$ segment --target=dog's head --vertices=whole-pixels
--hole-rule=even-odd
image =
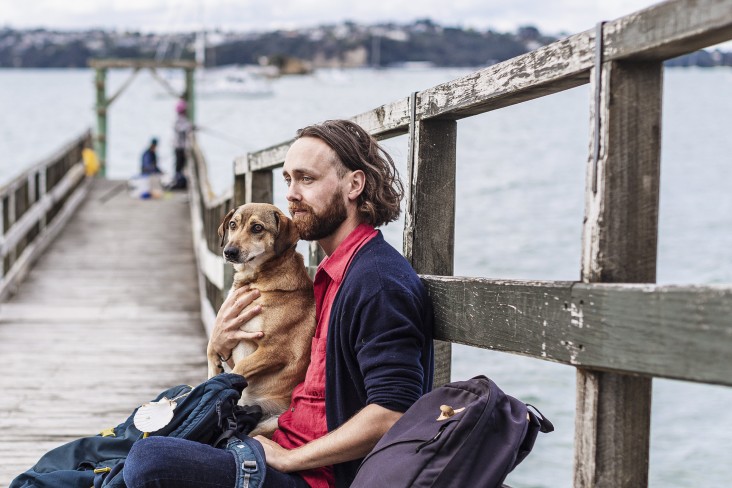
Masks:
[[[236,269],[242,269],[248,267],[255,269],[271,259],[281,255],[296,244],[299,239],[299,235],[297,229],[290,219],[286,216],[274,205],[261,203],[250,203],[238,207],[227,214],[218,229],[218,233],[221,238],[221,246],[224,246],[223,255],[226,261],[233,263]]]

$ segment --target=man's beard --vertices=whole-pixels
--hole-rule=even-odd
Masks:
[[[345,204],[342,199],[342,195],[337,192],[332,195],[331,199],[322,214],[316,214],[311,206],[301,202],[297,203],[293,202],[289,203],[289,211],[293,217],[293,221],[298,231],[301,238],[308,241],[314,241],[322,239],[329,236],[335,232],[338,228],[347,218],[347,212]],[[295,210],[305,212],[305,215],[295,217]]]

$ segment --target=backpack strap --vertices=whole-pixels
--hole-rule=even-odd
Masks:
[[[539,423],[540,427],[540,432],[545,433],[553,432],[554,428],[553,424],[534,406],[530,404],[526,404],[528,413],[530,417],[530,422],[533,418]]]
[[[216,410],[218,417],[218,425],[222,433],[212,444],[215,448],[226,444],[233,438],[242,439],[251,432],[261,419],[263,415],[261,407],[257,405],[251,406],[241,406],[237,405],[236,400],[232,398],[227,401],[219,401],[216,406]]]

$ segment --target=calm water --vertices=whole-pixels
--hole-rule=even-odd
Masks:
[[[590,92],[584,87],[459,122],[455,274],[499,278],[577,280],[579,273],[584,176],[588,145]],[[732,70],[667,70],[665,79],[658,279],[660,283],[732,283],[732,138],[728,137],[732,121]],[[274,83],[275,96],[264,99],[203,99],[198,106],[199,139],[208,158],[213,183],[219,193],[231,185],[233,157],[291,138],[298,127],[327,118],[347,117],[458,76],[467,71],[434,69],[421,71],[357,71],[328,76],[283,79]],[[732,486],[732,463],[725,449],[732,440],[732,389],[667,380],[654,380],[650,483],[655,487]],[[5,181],[93,123],[93,74],[88,70],[0,71],[0,182]],[[454,347],[453,379],[464,379],[477,374],[489,375],[510,394],[537,405],[555,424],[557,431],[539,439],[535,452],[508,479],[514,487],[571,487],[575,377],[574,368],[510,355],[458,346]],[[171,142],[174,100],[164,97],[151,78],[143,73],[110,110],[109,176],[123,179],[135,173],[141,153],[151,136],[159,137],[161,167],[172,168]],[[407,151],[405,136],[385,143],[403,171]],[[386,227],[385,235],[397,248],[401,246],[401,222]],[[109,76],[110,94],[123,83],[129,73],[113,72]],[[276,178],[277,205],[283,206],[284,185]]]

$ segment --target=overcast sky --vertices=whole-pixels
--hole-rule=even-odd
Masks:
[[[0,27],[7,26],[17,28],[40,27],[66,29],[84,29],[98,27],[109,29],[151,31],[188,31],[202,28],[213,29],[259,31],[277,28],[304,27],[350,20],[360,23],[372,23],[386,21],[405,23],[422,18],[429,18],[442,25],[511,31],[522,25],[534,25],[546,34],[576,33],[593,27],[599,20],[612,20],[658,2],[650,0],[414,0],[407,2],[391,0],[350,1],[346,0],[60,0],[0,0]]]

